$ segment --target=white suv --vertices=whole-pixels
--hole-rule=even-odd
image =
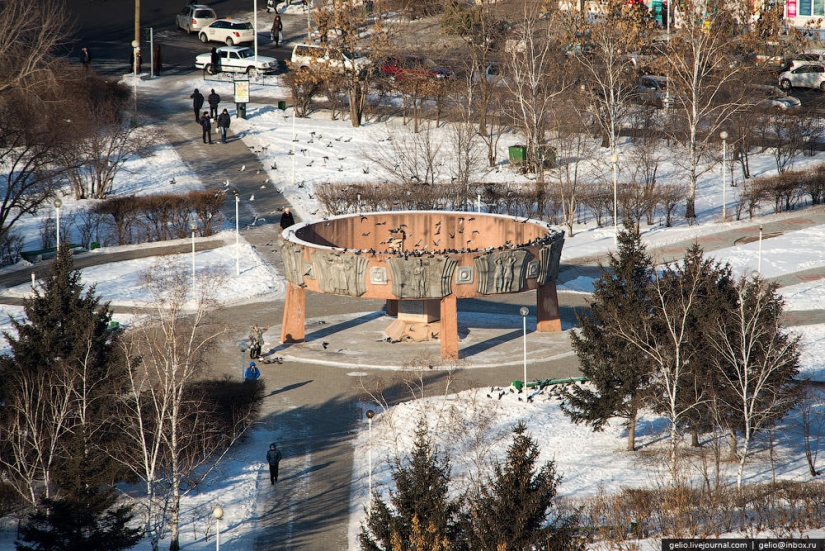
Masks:
[[[178,28],[184,30],[188,33],[196,32],[209,25],[217,19],[216,14],[213,9],[208,6],[196,4],[186,6],[176,17],[176,24]]]
[[[802,65],[792,70],[784,72],[779,75],[779,85],[782,90],[789,91],[792,87],[809,88],[817,88],[825,92],[825,66],[815,63],[811,63]]]
[[[295,70],[305,70],[310,68],[315,65],[327,65],[334,68],[355,70],[359,72],[365,69],[371,62],[369,59],[358,53],[353,53],[325,46],[305,44],[296,44],[293,49],[291,58],[291,62]]]
[[[229,46],[246,42],[254,42],[255,33],[251,23],[245,20],[223,19],[215,21],[200,31],[199,37],[202,43],[206,43],[211,41],[222,42]]]

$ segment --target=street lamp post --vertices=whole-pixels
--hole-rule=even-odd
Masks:
[[[475,191],[476,191],[477,197],[477,203],[476,205],[477,209],[477,213],[481,213],[481,200],[484,189],[480,186],[478,186]]]
[[[56,247],[59,252],[60,244],[60,209],[62,205],[62,201],[58,198],[53,203],[56,210]]]
[[[610,159],[612,166],[613,194],[613,211],[614,233],[614,244],[617,244],[618,229],[617,218],[617,169],[618,157],[615,153],[611,155]]]
[[[527,352],[526,329],[526,319],[529,312],[529,308],[522,306],[519,311],[523,319],[523,360],[524,382],[523,386],[525,395],[525,405],[527,402],[527,396],[528,392],[527,381]]]
[[[195,233],[197,229],[198,225],[198,221],[196,215],[191,212],[189,220],[189,226],[191,230],[192,240],[192,282],[193,300],[196,300],[196,271],[195,238]]]
[[[241,355],[241,380],[244,381],[245,361],[245,353],[249,346],[244,340],[239,343],[239,348]]]
[[[222,508],[220,506],[216,506],[213,510],[212,514],[216,521],[216,551],[220,551],[220,521],[222,518],[224,513]]]
[[[726,219],[726,141],[728,137],[728,133],[725,131],[720,132],[720,137],[722,141],[723,148],[722,171],[722,220],[725,221]]]
[[[137,109],[137,89],[138,67],[138,62],[139,48],[140,44],[137,38],[138,33],[138,29],[136,27],[136,39],[132,41],[131,45],[133,49],[133,85],[134,107],[134,111],[136,115]]]
[[[237,189],[233,189],[233,194],[235,198],[236,239],[236,276],[240,275],[240,260],[239,237],[239,193]]]
[[[368,498],[371,506],[372,494],[372,421],[375,413],[371,409],[366,411],[366,415],[368,422],[368,482],[369,496]]]
[[[762,251],[763,226],[761,224],[759,227],[759,231],[758,254],[758,266],[757,270],[761,276]]]

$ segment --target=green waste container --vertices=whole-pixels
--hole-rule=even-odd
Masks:
[[[278,101],[278,109],[284,111],[286,110],[286,102],[282,100],[280,101]]]
[[[509,155],[509,160],[511,164],[522,164],[526,161],[527,151],[526,146],[520,145],[512,146],[508,147]]]
[[[113,330],[114,330],[119,328],[119,322],[115,321],[110,321],[108,329]]]
[[[90,245],[90,250],[100,249],[100,243],[98,242],[91,242]]]

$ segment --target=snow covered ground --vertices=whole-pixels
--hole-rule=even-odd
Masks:
[[[564,478],[560,493],[565,496],[593,495],[600,487],[609,490],[646,484],[659,475],[655,467],[643,466],[624,450],[626,434],[616,422],[595,435],[588,428],[573,425],[560,413],[556,399],[542,395],[529,405],[507,391],[500,400],[486,388],[454,395],[407,403],[377,414],[372,429],[373,485],[386,492],[390,479],[387,460],[408,449],[416,420],[425,411],[441,447],[450,448],[457,480],[467,480],[477,472],[477,458],[466,436],[451,431],[451,418],[480,420],[482,413],[495,413],[495,423],[487,428],[487,460],[504,455],[514,423],[523,418],[542,449],[542,459],[555,459]],[[308,119],[293,119],[291,108],[284,111],[257,103],[258,98],[287,96],[278,86],[253,86],[247,120],[232,118],[232,131],[253,149],[268,145],[259,155],[272,181],[304,220],[323,214],[315,198],[315,186],[327,182],[383,182],[382,170],[368,158],[387,146],[386,135],[401,136],[407,129],[396,120],[385,123],[366,122],[361,128],[353,128],[348,121],[331,121],[328,112],[316,112]],[[256,431],[221,467],[199,494],[185,498],[182,549],[211,550],[215,523],[210,517],[211,504],[222,503],[227,516],[222,524],[222,547],[227,550],[248,550],[255,535],[257,477],[263,466],[259,456],[267,434]],[[222,303],[267,300],[283,296],[284,280],[242,241],[239,252],[231,236],[224,247],[196,254],[196,266],[223,266],[233,279],[220,293]],[[147,194],[169,189],[167,184],[173,177],[180,192],[205,186],[185,165],[171,146],[165,143],[148,158],[131,158],[114,183],[116,194]],[[720,222],[721,202],[720,165],[700,178],[697,199],[698,225],[688,226],[677,219],[675,228],[644,227],[644,240],[651,245],[661,245],[710,234],[736,226],[753,227],[758,221]],[[761,255],[762,273],[768,277],[825,265],[825,247],[811,245],[825,243],[825,226],[816,226],[764,240]],[[141,305],[148,297],[137,287],[137,276],[154,261],[150,258],[83,270],[84,283],[97,285],[98,295],[116,305]],[[231,81],[205,81],[197,75],[189,79],[139,81],[139,93],[187,110],[191,88],[216,89],[223,97],[231,97]],[[365,423],[353,444],[356,448],[351,509],[350,549],[356,549],[355,536],[367,496],[369,434]],[[602,253],[613,247],[613,228],[596,228],[592,223],[576,227],[566,242],[562,261]],[[805,479],[808,474],[798,447],[796,419],[790,415],[781,434],[777,474],[784,478]],[[803,375],[825,381],[825,325],[793,328],[803,336]],[[789,311],[825,308],[825,279],[783,288]],[[750,273],[758,264],[758,245],[754,242],[714,252],[716,259],[730,262],[737,273]],[[637,437],[642,445],[652,445],[667,425],[662,419],[646,414],[640,421]],[[509,170],[505,160],[479,180],[520,185],[529,181]],[[19,229],[27,236],[27,248],[38,248],[37,236],[44,218],[54,213],[44,212],[21,222]],[[769,174],[776,169],[770,153],[751,156],[752,174]],[[663,161],[658,180],[664,184],[682,173],[675,156]],[[563,291],[590,292],[593,283],[584,277],[559,287]],[[21,308],[0,305],[0,330],[8,330],[7,316],[22,316]],[[770,471],[754,463],[748,467],[748,480],[765,480]],[[506,148],[521,141],[518,135],[503,136],[498,158],[506,160]],[[433,136],[448,152],[450,135],[445,127],[433,129]],[[13,548],[14,530],[0,531],[0,551]],[[588,170],[596,178],[605,172],[607,151]],[[795,169],[821,163],[825,156],[798,157]],[[86,206],[65,197],[61,217]],[[25,296],[31,288],[29,284],[1,291],[6,296]],[[738,188],[730,187],[727,194],[728,212],[732,212]],[[240,251],[241,276],[234,276],[235,260]],[[192,257],[183,253],[177,260],[188,265]],[[450,168],[446,162],[442,174],[449,180]],[[629,169],[620,159],[620,171]]]

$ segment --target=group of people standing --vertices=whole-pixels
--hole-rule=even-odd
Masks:
[[[213,88],[207,98],[196,88],[189,98],[193,100],[193,108],[196,122],[202,126],[202,131],[203,143],[208,144],[212,144],[211,134],[213,122],[216,123],[221,135],[221,143],[227,143],[227,132],[231,123],[231,118],[226,107],[218,114],[219,105],[221,100],[220,96]],[[201,111],[203,106],[207,101],[209,105],[209,111]]]

